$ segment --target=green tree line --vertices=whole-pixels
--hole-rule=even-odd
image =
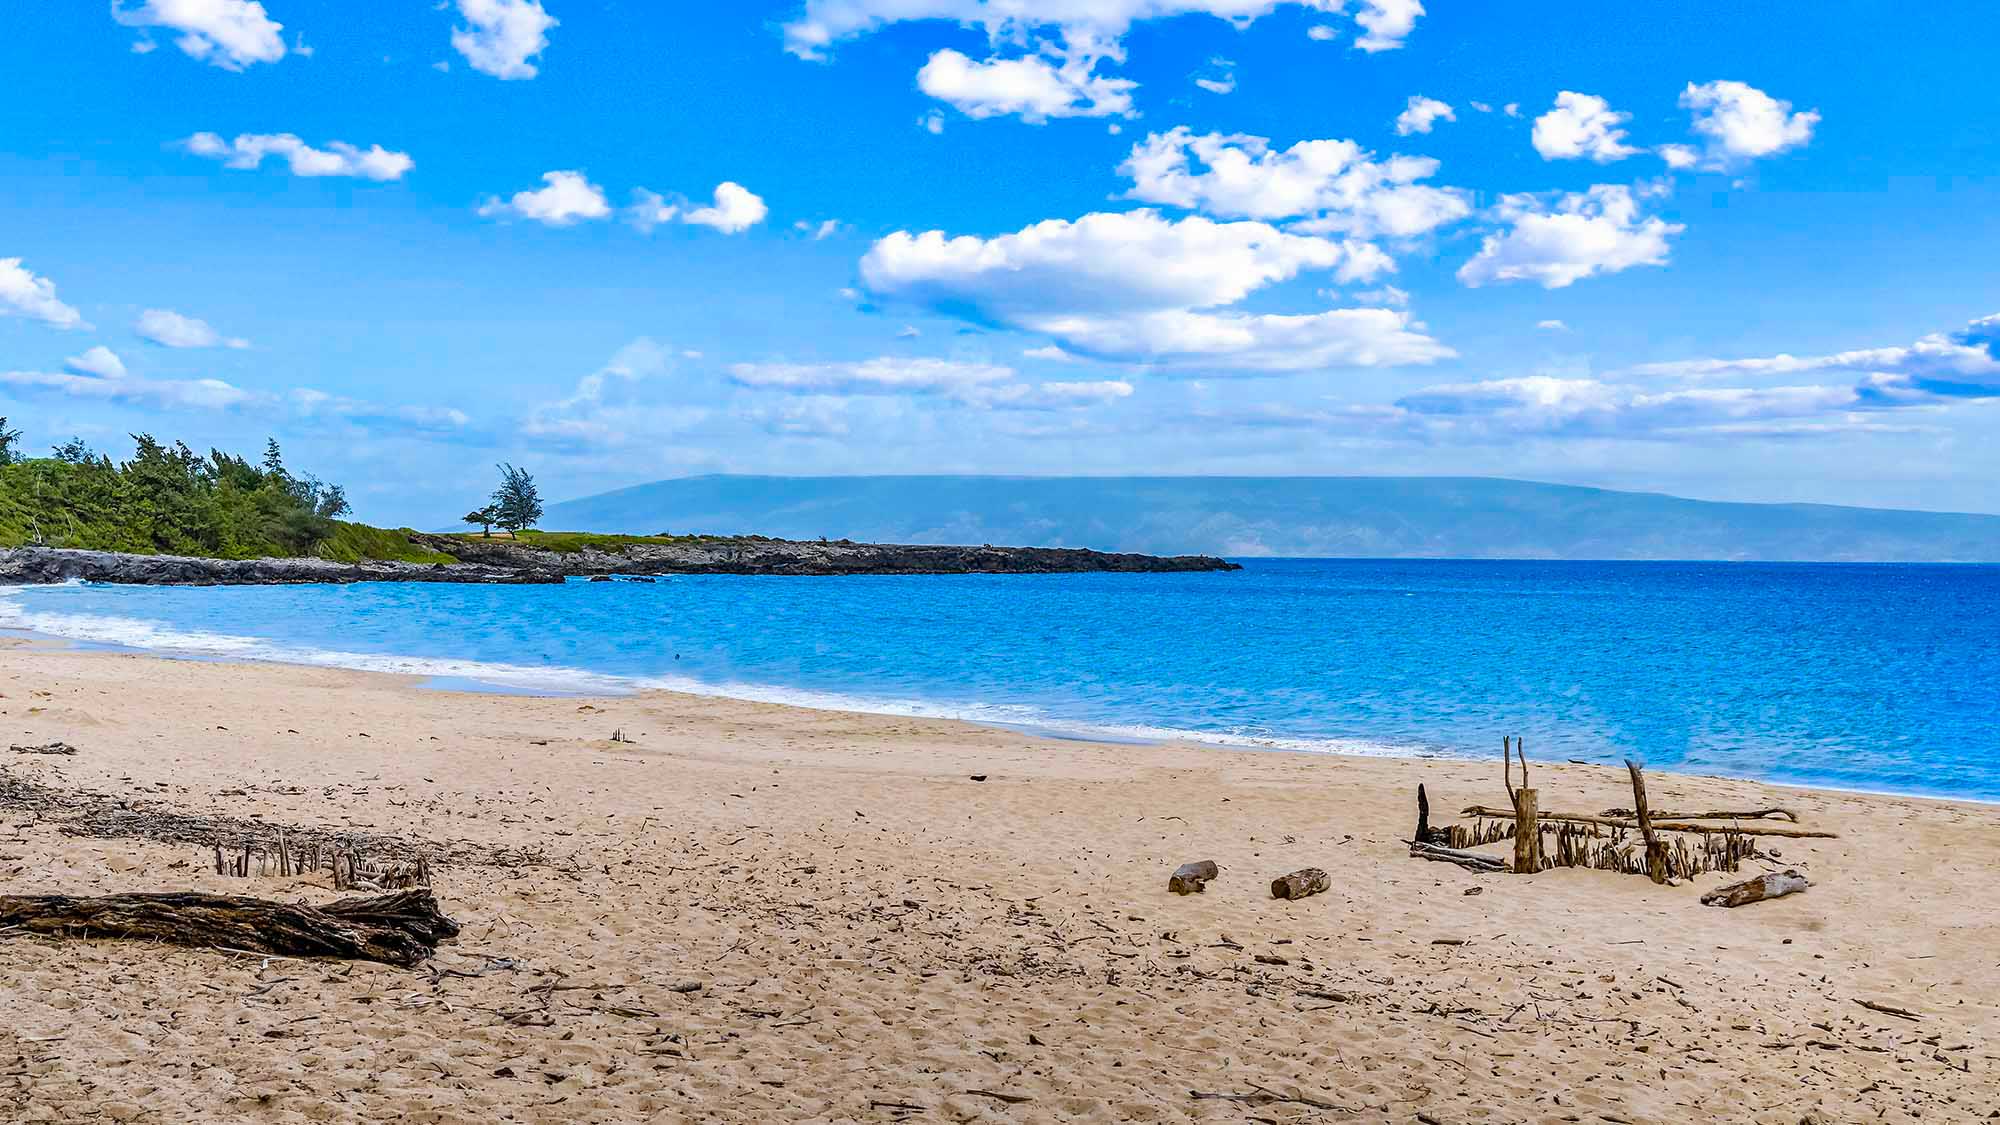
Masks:
[[[288,468],[274,439],[259,462],[215,450],[200,456],[182,442],[163,443],[149,434],[134,434],[135,450],[131,459],[118,463],[75,438],[42,457],[25,457],[18,434],[0,417],[0,546],[41,545],[141,553],[161,553],[223,558],[304,556],[408,558],[421,553],[405,537],[340,521],[351,508],[342,488]]]

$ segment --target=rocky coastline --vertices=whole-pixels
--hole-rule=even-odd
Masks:
[[[58,583],[71,580],[138,585],[270,585],[373,582],[441,582],[507,584],[559,583],[573,577],[656,576],[682,574],[792,575],[999,574],[1115,572],[1126,573],[1222,571],[1240,569],[1236,564],[1206,556],[1166,557],[1059,548],[962,547],[788,541],[746,537],[692,539],[684,543],[630,545],[619,551],[591,548],[570,552],[546,550],[507,541],[418,534],[411,538],[420,546],[453,556],[458,562],[433,564],[375,561],[348,564],[313,558],[231,560],[34,547],[0,550],[0,585]]]
[[[54,584],[73,580],[134,585],[281,585],[318,583],[393,582],[535,583],[562,581],[564,576],[474,563],[430,564],[373,561],[349,564],[314,558],[269,558],[234,560],[165,555],[148,555],[38,547],[23,547],[0,551],[0,585]]]

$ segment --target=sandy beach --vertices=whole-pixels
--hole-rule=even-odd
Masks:
[[[1672,888],[1596,871],[1489,876],[1407,857],[1419,781],[1445,820],[1465,804],[1504,804],[1499,763],[1350,758],[1177,746],[1089,745],[949,722],[810,711],[672,694],[589,700],[449,693],[383,675],[69,651],[17,641],[0,650],[0,745],[69,742],[74,757],[0,753],[0,779],[128,803],[293,826],[330,825],[440,844],[436,890],[463,931],[426,970],[0,934],[0,1121],[890,1121],[1901,1122],[2000,1118],[2000,807],[1650,773],[1654,806],[1789,807],[1839,840],[1773,840],[1782,860],[1814,881],[1807,893],[1730,911],[1697,904],[1723,875]],[[323,901],[336,897],[326,877],[223,878],[200,846],[64,834],[60,814],[0,803],[0,894],[188,889]],[[1631,802],[1622,769],[1536,762],[1544,807],[1595,811]],[[1293,904],[1270,898],[1271,878],[1310,865],[1332,873],[1331,891]],[[1193,859],[1216,859],[1222,875],[1198,896],[1167,894],[1167,874]]]

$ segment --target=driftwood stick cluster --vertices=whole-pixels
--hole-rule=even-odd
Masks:
[[[0,896],[0,932],[17,931],[53,937],[125,938],[282,956],[344,958],[412,967],[432,955],[439,941],[458,935],[458,925],[441,912],[430,891],[424,890],[342,900],[319,906],[283,903],[253,898],[192,893],[125,894],[91,897],[57,895]]]
[[[1579,867],[1644,875],[1659,884],[1712,871],[1737,871],[1743,860],[1760,855],[1757,838],[1838,838],[1836,833],[1796,827],[1798,813],[1786,808],[1658,814],[1651,811],[1642,768],[1628,760],[1626,764],[1635,807],[1610,809],[1598,815],[1542,810],[1521,739],[1503,738],[1503,784],[1510,800],[1507,809],[1472,804],[1461,811],[1471,822],[1452,825],[1432,825],[1427,791],[1419,785],[1417,828],[1410,841],[1412,857],[1457,864],[1474,871],[1532,873],[1556,867]],[[1793,884],[1774,874],[1770,886],[1743,884],[1713,893],[1709,898],[1729,898],[1729,905],[1795,892],[1806,884],[1802,875]],[[1513,842],[1511,861],[1470,850],[1503,841]],[[1782,819],[1792,824],[1746,824],[1742,821]],[[1517,786],[1512,769],[1518,757],[1522,776]]]
[[[421,854],[406,860],[381,860],[365,856],[359,847],[347,848],[313,839],[300,848],[294,848],[283,829],[276,829],[275,844],[264,850],[245,842],[239,855],[233,848],[226,851],[220,839],[213,844],[214,870],[220,875],[247,878],[257,876],[294,877],[328,870],[334,889],[380,891],[432,886],[429,858]]]

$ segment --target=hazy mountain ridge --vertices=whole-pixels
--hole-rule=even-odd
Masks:
[[[638,534],[672,531],[912,543],[1075,547],[1161,554],[1203,553],[1244,556],[1983,562],[2000,562],[2000,516],[1791,504],[1728,503],[1494,478],[1333,477],[995,477],[975,476],[779,477],[714,475],[661,481],[549,506],[544,527]]]

